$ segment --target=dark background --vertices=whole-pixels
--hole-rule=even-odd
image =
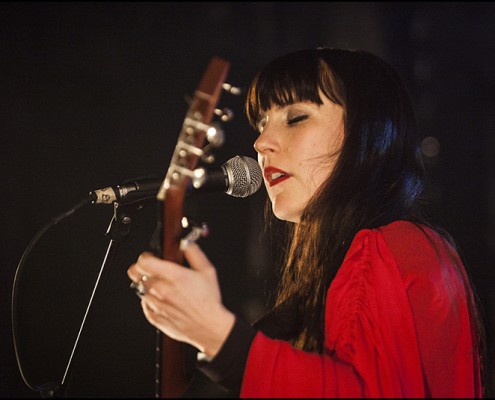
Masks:
[[[306,47],[322,46],[360,48],[377,53],[395,66],[404,78],[414,100],[422,133],[425,137],[425,160],[429,168],[433,201],[432,218],[447,228],[458,242],[481,299],[488,330],[488,356],[493,358],[494,301],[495,185],[495,5],[491,3],[388,3],[234,2],[136,3],[4,2],[0,4],[0,83],[2,215],[0,377],[0,397],[40,397],[39,391],[29,389],[21,376],[14,350],[11,319],[12,289],[18,264],[30,241],[51,219],[78,203],[90,191],[141,176],[165,174],[187,107],[186,97],[192,95],[212,55],[223,57],[232,62],[228,82],[243,88],[262,65],[279,54]],[[33,386],[61,382],[109,244],[106,233],[113,216],[112,206],[90,205],[49,229],[36,244],[18,275],[16,295],[18,353],[25,379]],[[147,204],[135,217],[130,236],[120,243],[93,297],[67,380],[67,397],[151,397],[154,393],[154,330],[144,319],[136,295],[130,290],[126,270],[141,251],[147,248],[156,220],[154,204]],[[221,193],[205,194],[191,199],[191,214],[208,223],[212,234],[200,242],[217,267],[226,305],[251,321],[264,309],[263,296],[271,283],[271,247],[260,235],[260,223],[265,194],[263,189],[249,198],[237,199]],[[224,93],[219,104],[235,111],[234,121],[224,124],[226,144],[216,152],[217,165],[238,154],[256,157],[252,144],[255,137],[242,112],[243,98]],[[488,395],[493,394],[491,361],[488,370]]]

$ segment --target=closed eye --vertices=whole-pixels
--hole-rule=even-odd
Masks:
[[[304,120],[308,118],[308,115],[301,115],[297,116],[288,120],[287,123],[289,125],[291,125],[299,122]]]

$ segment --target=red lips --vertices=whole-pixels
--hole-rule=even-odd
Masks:
[[[291,177],[291,175],[282,170],[279,169],[274,167],[269,166],[264,169],[264,174],[265,180],[269,183],[270,187],[271,187],[282,182]]]

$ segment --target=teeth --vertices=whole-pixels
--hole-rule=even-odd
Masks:
[[[275,172],[277,173],[273,173],[271,177],[272,181],[273,180],[280,178],[282,176],[284,176],[284,174],[279,172]]]

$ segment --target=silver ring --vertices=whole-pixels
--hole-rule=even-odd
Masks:
[[[135,290],[136,293],[140,298],[146,294],[147,290],[147,289],[144,283],[149,278],[145,275],[143,275],[139,281],[137,283],[133,282],[131,283],[130,287]]]

